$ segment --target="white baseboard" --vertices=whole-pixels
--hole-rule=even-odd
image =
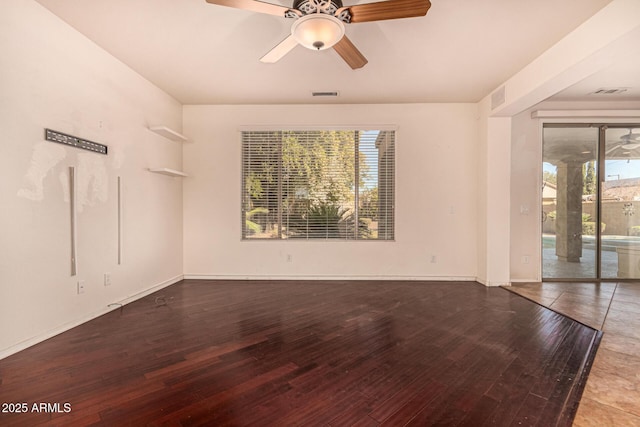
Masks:
[[[367,275],[342,276],[332,275],[226,275],[204,274],[185,274],[184,279],[203,280],[357,280],[404,281],[476,281],[476,276],[411,276],[393,275],[389,276]]]
[[[541,280],[531,279],[515,279],[511,280],[511,283],[541,283]]]
[[[140,292],[129,296],[119,301],[112,303],[101,309],[69,322],[67,322],[41,334],[35,336],[7,348],[0,350],[0,360],[34,345],[60,334],[82,324],[92,320],[98,317],[150,294],[173,284],[183,279],[184,275],[179,275],[152,286]]]
[[[186,277],[183,275],[178,275],[172,278],[171,278],[144,290],[135,294],[129,296],[122,300],[115,302],[115,303],[123,306],[164,288],[176,283],[184,279]],[[114,307],[110,309],[115,309]]]
[[[487,287],[491,287],[510,286],[511,284],[511,282],[510,282],[488,281],[477,277],[474,279],[479,283]]]

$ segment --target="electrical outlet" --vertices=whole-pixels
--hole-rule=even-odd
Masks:
[[[104,273],[104,286],[110,286],[111,284],[111,274],[109,273]]]
[[[77,292],[78,294],[82,294],[85,293],[85,281],[83,280],[79,280],[77,283]]]
[[[528,255],[524,255],[523,257],[522,255],[522,263],[525,264],[529,264],[530,258]]]
[[[437,256],[435,255],[431,255],[431,261],[429,262],[434,263],[438,262],[437,261]]]
[[[291,254],[287,254],[286,257],[286,261],[288,262],[292,262],[292,256]]]

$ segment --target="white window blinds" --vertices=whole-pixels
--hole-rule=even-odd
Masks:
[[[242,239],[331,239],[354,240],[394,240],[395,131],[375,130],[330,131],[242,131]]]

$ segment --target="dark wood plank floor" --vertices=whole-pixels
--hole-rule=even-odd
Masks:
[[[28,403],[28,413],[14,414],[0,413],[0,425],[102,425],[106,426],[295,425],[367,426],[384,425],[500,425],[570,425],[584,382],[584,376],[600,336],[598,332],[503,289],[487,288],[474,283],[392,282],[202,281],[184,281],[0,361],[0,403]],[[33,403],[49,403],[48,412],[33,412]]]

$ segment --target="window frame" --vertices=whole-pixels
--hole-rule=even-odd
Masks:
[[[349,125],[333,126],[240,126],[238,130],[240,142],[240,208],[241,226],[240,241],[291,241],[346,242],[377,241],[375,242],[396,242],[396,223],[395,219],[397,154],[398,130],[397,125],[377,125],[353,126]],[[317,237],[292,237],[283,235],[283,226],[285,222],[282,201],[282,166],[283,160],[281,147],[280,147],[277,160],[277,184],[278,188],[277,203],[278,208],[277,217],[277,237],[255,238],[247,237],[246,215],[245,206],[246,202],[245,145],[245,132],[269,132],[280,133],[279,141],[283,140],[282,134],[288,132],[322,132],[324,131],[345,131],[357,133],[372,131],[391,133],[393,146],[392,159],[392,172],[387,179],[392,184],[389,201],[385,207],[391,211],[391,237],[386,239],[374,238],[359,238],[356,225],[353,238]],[[359,141],[354,147],[354,212],[356,220],[359,220],[359,208],[360,189],[359,180],[360,166],[359,162],[360,146]],[[378,174],[378,182],[381,176]]]

